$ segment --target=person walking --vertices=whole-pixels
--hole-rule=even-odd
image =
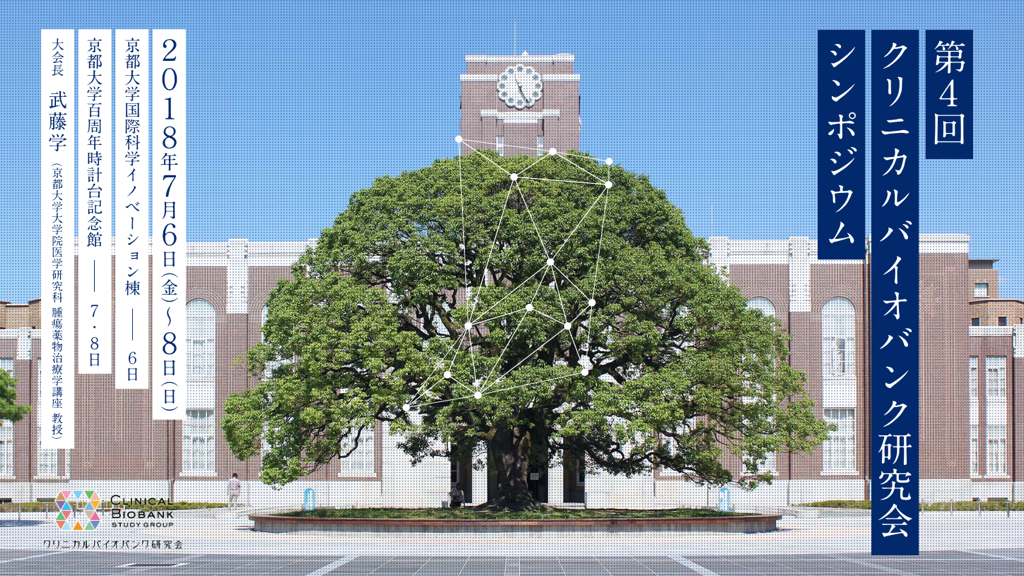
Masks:
[[[461,483],[456,483],[452,488],[449,493],[450,503],[450,508],[457,508],[461,507],[464,502],[464,493],[461,487]]]
[[[241,506],[238,502],[241,490],[241,484],[237,473],[233,473],[231,479],[229,479],[227,486],[227,493],[229,501],[229,508],[236,506],[236,505]]]

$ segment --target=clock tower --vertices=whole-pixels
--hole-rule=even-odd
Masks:
[[[494,149],[504,156],[528,155],[535,156],[552,148],[562,152],[569,149],[578,150],[581,123],[579,113],[579,75],[573,72],[574,54],[530,55],[525,50],[522,54],[505,56],[469,55],[465,56],[467,72],[461,75],[460,132],[463,139],[462,154],[469,154],[474,149]]]

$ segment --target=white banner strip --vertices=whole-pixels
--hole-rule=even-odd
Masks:
[[[111,359],[112,288],[111,283],[111,232],[113,221],[113,200],[111,181],[111,142],[113,138],[111,111],[114,60],[110,30],[78,30],[78,182],[83,192],[78,204],[78,268],[77,279],[79,319],[78,332],[78,374],[111,374]]]
[[[40,295],[41,363],[40,399],[37,412],[41,448],[74,448],[74,395],[75,362],[73,342],[75,322],[74,271],[75,142],[74,133],[75,105],[75,30],[41,30],[41,291]]]
[[[149,30],[116,30],[113,63],[114,118],[116,186],[117,204],[116,208],[115,303],[116,314],[115,321],[117,340],[115,367],[115,388],[132,389],[146,389],[149,381],[150,328],[149,323],[149,221],[150,215],[149,192],[149,154],[150,146],[149,119]]]
[[[187,355],[186,350],[187,331],[186,302],[186,69],[185,30],[153,30],[153,143],[153,308],[153,420],[184,420],[186,408]]]

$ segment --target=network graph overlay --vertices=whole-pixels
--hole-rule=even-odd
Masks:
[[[472,145],[486,143],[468,140],[458,136],[456,140],[462,152],[467,151],[480,156],[505,174],[508,186],[502,211],[495,225],[493,239],[488,250],[477,255],[485,259],[483,279],[475,289],[468,289],[468,318],[428,377],[418,384],[416,393],[402,409],[409,412],[424,406],[475,398],[511,389],[548,384],[568,378],[589,375],[594,368],[590,355],[591,329],[598,285],[598,276],[610,190],[614,187],[610,177],[613,160],[608,157],[604,162],[607,173],[602,177],[599,168],[583,166],[594,161],[591,157],[567,153],[551,148],[519,172],[510,172]],[[517,198],[521,201],[545,259],[544,264],[508,291],[502,298],[490,305],[481,304],[479,294],[488,280],[488,274],[509,206]],[[553,182],[599,191],[573,229],[562,238],[544,238],[522,187],[528,181]],[[504,385],[505,378],[559,337],[567,337],[578,361],[572,372],[560,376],[511,385]],[[583,268],[576,263],[572,268],[588,270],[584,275],[567,272],[566,256],[562,251],[586,221],[600,218],[600,234],[595,258]],[[509,348],[525,321],[530,317],[543,319],[547,339],[527,353],[511,358]],[[511,318],[513,327],[497,359],[485,362],[474,349],[496,323]],[[466,206],[462,154],[459,154],[459,190],[462,215],[462,250],[465,287],[470,288],[469,269],[476,264],[467,255],[466,212],[474,207]],[[571,163],[582,176],[579,180],[551,179],[533,175],[536,167],[553,162]],[[430,390],[447,380],[465,394],[440,400]],[[468,355],[472,370],[472,379],[459,378],[453,369],[457,360]],[[504,312],[496,309],[509,298],[525,295],[527,302],[521,308]],[[558,306],[544,308],[537,299],[545,286],[554,291]],[[586,304],[576,312],[567,305],[570,295],[565,291],[574,291],[573,299],[581,298]]]

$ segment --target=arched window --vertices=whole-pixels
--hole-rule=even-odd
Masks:
[[[188,326],[187,343],[188,365],[188,380],[199,382],[214,382],[216,375],[216,317],[213,305],[203,299],[195,299],[187,303],[187,320]]]
[[[854,375],[855,359],[855,311],[852,303],[846,298],[838,297],[830,300],[823,306],[821,315],[822,321],[822,362],[823,374],[825,378],[835,378]]]
[[[776,312],[775,307],[770,300],[762,297],[756,297],[748,300],[747,303],[747,308],[761,311],[764,316],[776,317]]]
[[[182,425],[182,475],[215,475],[215,434],[216,428],[214,406],[207,403],[213,398],[212,388],[215,384],[216,372],[216,316],[213,306],[206,300],[196,299],[189,302],[186,307],[188,332],[186,342],[186,349],[188,357],[188,384],[197,384],[196,400],[189,400],[190,405],[186,412],[186,418]]]

